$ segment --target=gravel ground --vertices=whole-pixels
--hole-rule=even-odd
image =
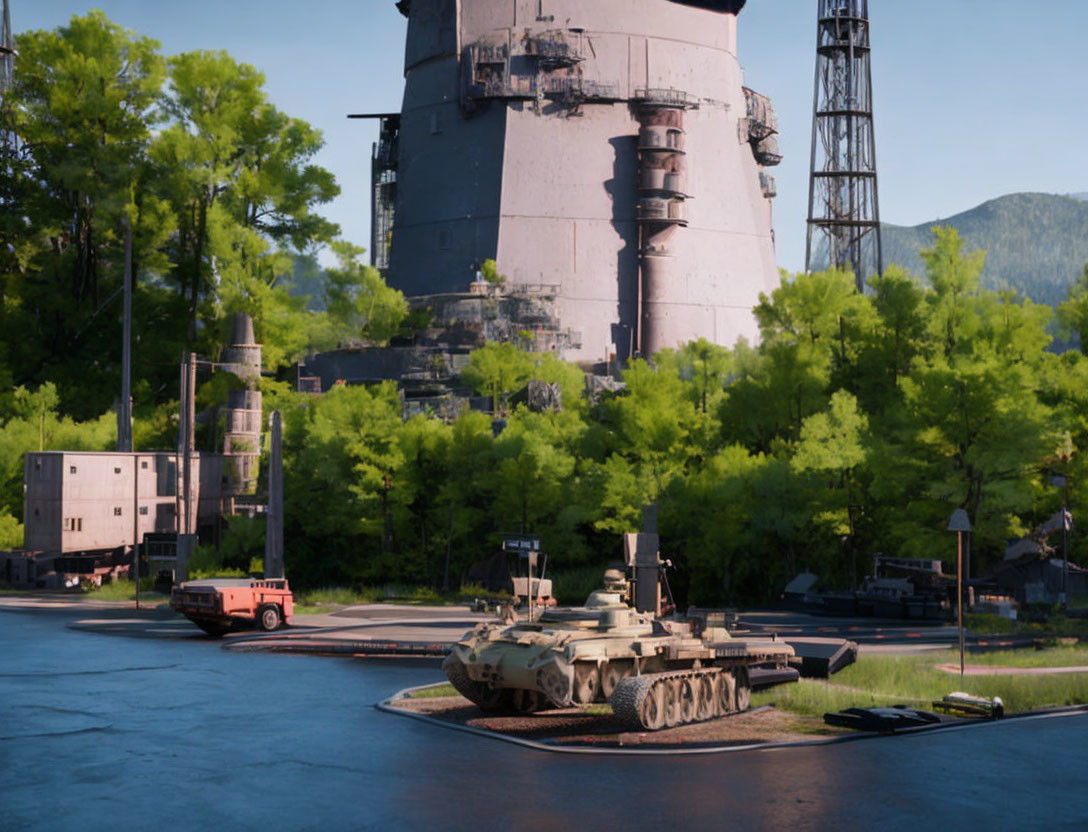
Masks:
[[[394,699],[392,707],[499,734],[564,745],[638,745],[644,747],[690,745],[732,746],[765,743],[800,742],[852,732],[825,726],[822,719],[801,716],[767,708],[696,724],[658,731],[641,733],[619,731],[610,714],[587,713],[578,708],[546,711],[534,714],[483,713],[465,698],[459,696]]]

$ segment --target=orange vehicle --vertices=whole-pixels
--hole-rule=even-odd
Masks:
[[[275,630],[283,624],[290,624],[293,614],[293,595],[285,579],[235,579],[224,578],[185,582],[172,590],[170,604],[171,608],[187,617],[208,634],[215,637],[221,636],[233,628],[255,627],[268,631]]]

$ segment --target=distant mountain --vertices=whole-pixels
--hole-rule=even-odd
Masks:
[[[958,230],[968,250],[981,249],[988,253],[981,281],[986,289],[1014,288],[1037,302],[1055,305],[1065,300],[1069,288],[1088,262],[1088,193],[1069,196],[1022,193],[1004,196],[952,217],[912,227],[883,225],[884,262],[900,264],[918,275],[924,275],[924,265],[919,255],[920,249],[931,247],[933,239],[931,229],[935,226],[950,226]]]

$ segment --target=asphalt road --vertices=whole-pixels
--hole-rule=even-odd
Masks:
[[[371,705],[398,689],[440,679],[436,663],[361,660],[228,652],[199,635],[136,639],[72,630],[73,612],[0,612],[0,702],[0,826],[6,829],[90,830],[214,828],[282,830],[695,829],[910,829],[1083,829],[1088,815],[1088,791],[1083,786],[1083,750],[1088,742],[1088,720],[1084,716],[990,724],[957,732],[856,742],[844,745],[704,757],[642,758],[573,758],[516,748],[378,712]]]

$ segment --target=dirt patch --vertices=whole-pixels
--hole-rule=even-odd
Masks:
[[[462,696],[399,699],[388,703],[395,708],[498,734],[562,746],[717,747],[743,746],[757,744],[807,741],[851,732],[826,726],[819,717],[806,717],[766,708],[709,721],[655,732],[631,732],[622,730],[606,707],[596,706],[587,712],[579,708],[548,710],[533,714],[499,712],[486,714]]]

